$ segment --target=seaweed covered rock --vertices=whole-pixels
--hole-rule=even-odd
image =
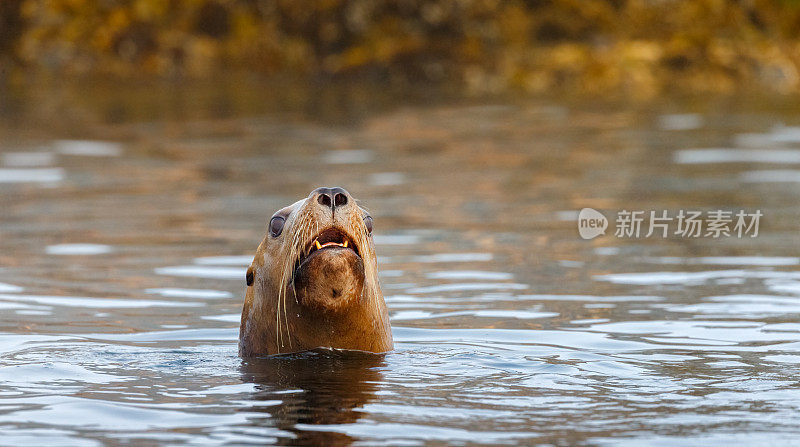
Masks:
[[[207,76],[215,71],[237,69],[267,73],[283,72],[320,76],[367,76],[411,82],[460,82],[467,90],[481,92],[520,88],[534,92],[560,88],[582,91],[605,91],[610,88],[653,93],[678,86],[694,90],[731,90],[747,82],[785,91],[800,90],[800,3],[786,0],[699,1],[605,0],[324,0],[195,0],[179,2],[156,0],[48,0],[7,0],[0,3],[0,53],[17,64],[69,73],[111,73],[116,75]]]

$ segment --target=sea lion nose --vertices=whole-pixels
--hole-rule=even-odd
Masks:
[[[343,188],[337,187],[328,188],[322,187],[315,190],[317,194],[317,201],[322,205],[334,209],[346,205],[349,199],[348,198],[349,194]]]

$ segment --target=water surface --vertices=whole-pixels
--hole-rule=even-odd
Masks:
[[[183,96],[97,96],[96,103],[56,103],[65,120],[49,126],[21,100],[6,112],[0,125],[0,438],[3,445],[203,444],[438,444],[667,445],[792,444],[800,433],[800,263],[797,234],[800,215],[800,109],[755,101],[663,101],[657,106],[547,99],[379,104],[372,108],[347,102],[305,97],[253,106],[239,90],[196,103]],[[236,344],[246,268],[273,212],[321,185],[344,185],[373,214],[382,285],[392,319],[396,350],[384,356],[317,352],[276,359],[239,360]],[[764,213],[757,238],[617,238],[612,231],[589,242],[578,237],[575,216],[587,206],[613,217],[618,210],[759,209]]]

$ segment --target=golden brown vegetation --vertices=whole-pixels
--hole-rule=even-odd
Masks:
[[[614,89],[655,92],[674,88],[729,91],[745,85],[788,91],[800,91],[800,2],[783,0],[441,0],[128,0],[1,0],[0,5],[0,60],[18,67],[37,67],[64,73],[111,73],[116,75],[207,76],[221,70],[238,70],[338,76],[366,75],[383,79],[443,82],[458,81],[469,90],[481,92],[520,88],[533,92],[559,88],[593,92]]]

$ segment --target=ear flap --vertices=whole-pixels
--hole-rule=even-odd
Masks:
[[[246,278],[246,282],[247,286],[252,286],[252,285],[254,281],[254,273],[252,267],[247,268]]]

